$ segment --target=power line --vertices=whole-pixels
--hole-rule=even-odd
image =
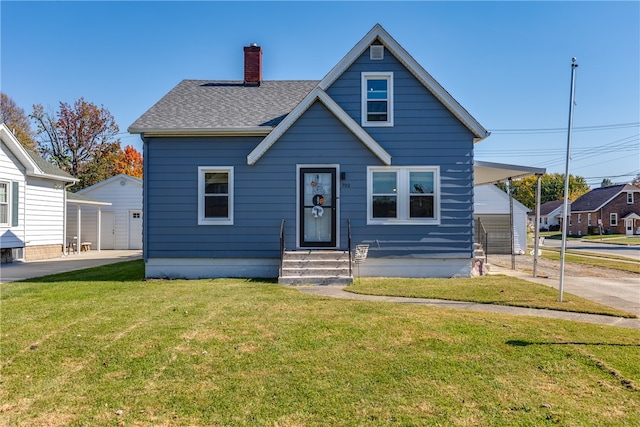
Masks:
[[[568,128],[533,128],[495,129],[491,130],[491,134],[529,134],[552,133],[566,132]],[[620,129],[640,126],[640,122],[635,122],[631,123],[625,123],[604,125],[600,125],[577,127],[573,127],[573,131],[580,132],[605,130]]]

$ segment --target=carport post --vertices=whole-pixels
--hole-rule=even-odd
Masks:
[[[540,212],[541,190],[541,174],[536,174],[537,179],[536,198],[536,212],[535,216],[534,237],[534,248],[533,271],[533,278],[537,277],[538,252],[539,250],[539,240],[540,218]]]

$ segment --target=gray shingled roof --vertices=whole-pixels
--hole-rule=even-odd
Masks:
[[[58,167],[42,158],[35,152],[27,149],[25,150],[37,165],[44,173],[48,175],[57,176],[65,180],[70,178],[73,179],[71,175],[58,168]]]
[[[317,85],[318,81],[285,80],[281,81],[264,81],[258,86],[246,85],[240,81],[183,80],[131,125],[128,130],[133,133],[168,130],[192,130],[258,127],[271,127],[275,126]]]
[[[560,206],[564,205],[562,200],[552,200],[554,201],[549,201],[544,203],[540,205],[540,215],[543,216],[548,215]],[[530,216],[535,214],[535,210],[533,210],[529,212]]]
[[[626,186],[626,184],[622,184],[620,185],[616,185],[598,188],[594,189],[580,197],[571,204],[571,212],[588,212],[597,210],[605,203],[623,190]]]

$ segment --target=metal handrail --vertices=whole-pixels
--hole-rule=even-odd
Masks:
[[[352,274],[352,253],[351,249],[352,245],[351,226],[351,222],[350,219],[347,219],[348,237],[348,242],[349,262],[349,275],[351,278]]]
[[[285,221],[284,217],[281,221],[280,234],[280,258],[279,275],[282,276],[283,272],[283,262],[285,250],[286,250],[285,245]]]

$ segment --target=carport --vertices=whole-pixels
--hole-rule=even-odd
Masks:
[[[474,186],[485,184],[493,184],[506,181],[508,182],[508,191],[510,208],[509,221],[511,248],[513,248],[513,198],[511,192],[511,184],[512,180],[534,175],[537,176],[536,204],[535,208],[536,214],[536,224],[539,223],[540,212],[541,184],[541,177],[546,172],[546,168],[541,168],[509,164],[480,161],[474,161]],[[539,232],[538,227],[535,227],[534,250],[534,278],[537,274],[537,264],[539,245]],[[511,254],[511,268],[515,270],[515,255],[512,249]]]
[[[101,251],[101,244],[100,240],[101,232],[101,210],[103,206],[111,206],[111,202],[104,202],[81,195],[76,193],[66,192],[66,209],[64,221],[64,232],[65,238],[64,251],[64,255],[68,255],[70,247],[78,255],[84,246],[89,242],[89,249],[92,242],[82,239],[82,207],[96,207],[97,235],[95,239],[96,244],[95,249]],[[76,213],[76,225],[75,230],[67,230],[68,213],[70,207],[75,207]]]

